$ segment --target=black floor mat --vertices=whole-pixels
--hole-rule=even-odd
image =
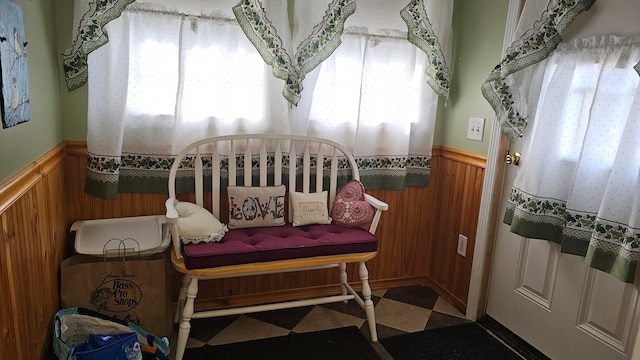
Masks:
[[[446,359],[470,359],[479,360],[483,359],[500,360],[521,360],[521,357],[511,350],[476,323],[464,324],[438,328],[384,338],[378,340],[395,360]]]

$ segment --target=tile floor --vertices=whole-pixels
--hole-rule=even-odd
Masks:
[[[191,320],[192,327],[187,347],[199,347],[205,344],[216,345],[286,335],[292,332],[300,333],[356,325],[366,337],[370,338],[368,327],[364,311],[352,300],[345,304],[339,303],[311,306],[306,307],[208,319]],[[377,329],[379,338],[427,329],[468,322],[462,313],[443,299],[431,288],[423,286],[404,287],[373,291],[373,298],[375,306]],[[374,347],[384,359],[392,359],[380,344],[376,343]],[[177,336],[174,332],[170,343],[174,343]]]

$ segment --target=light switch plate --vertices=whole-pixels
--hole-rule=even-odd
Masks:
[[[467,134],[467,138],[471,140],[482,141],[484,129],[485,118],[471,117],[470,116],[469,121]]]

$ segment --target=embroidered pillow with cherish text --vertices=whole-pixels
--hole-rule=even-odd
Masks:
[[[275,226],[281,226],[285,224],[285,194],[286,188],[283,184],[278,186],[256,187],[234,186],[228,186],[229,214],[229,221],[228,225],[229,229],[240,228]]]
[[[313,224],[330,224],[332,220],[328,215],[327,198],[328,191],[322,191],[324,192],[312,193],[290,192],[293,215],[293,226],[299,226]]]

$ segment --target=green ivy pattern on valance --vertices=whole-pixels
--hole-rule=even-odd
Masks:
[[[87,56],[93,51],[108,42],[107,34],[103,30],[103,26],[115,19],[119,17],[124,9],[136,0],[100,0],[93,2],[76,2],[76,7],[75,11],[84,11],[74,32],[74,37],[72,43],[72,47],[66,50],[63,54],[63,62],[64,72],[68,90],[74,90],[86,84],[88,77],[88,73]],[[81,10],[79,4],[85,5]]]
[[[483,95],[493,108],[503,132],[512,140],[522,135],[527,125],[527,120],[521,116],[514,102],[512,90],[505,78],[516,72],[543,60],[553,51],[562,40],[562,33],[566,28],[578,15],[591,7],[595,0],[551,0],[538,21],[510,46],[502,60],[491,72],[481,87]]]
[[[355,0],[334,0],[329,3],[322,21],[314,26],[312,33],[298,44],[295,54],[290,54],[287,50],[291,44],[286,44],[278,33],[291,30],[289,28],[279,29],[273,24],[260,0],[241,0],[239,4],[233,7],[233,11],[239,24],[249,39],[254,45],[266,63],[270,65],[274,76],[285,81],[283,92],[284,97],[292,104],[297,105],[300,99],[302,90],[302,82],[307,74],[329,56],[340,44],[340,37],[343,31],[345,20],[355,12],[356,4]],[[304,21],[304,19],[297,19],[293,21]]]
[[[423,0],[412,0],[406,7],[401,10],[400,15],[407,25],[408,29],[407,37],[409,41],[423,51],[428,57],[430,66],[426,67],[427,82],[436,93],[448,100],[450,88],[450,81],[449,70],[442,49],[442,45],[429,20],[427,12],[425,8]]]
[[[170,156],[158,156],[131,154],[123,154],[122,158],[118,158],[89,154],[87,158],[87,173],[85,191],[92,195],[107,199],[115,199],[118,192],[129,193],[166,193],[169,173],[174,158]],[[355,157],[362,181],[368,189],[385,189],[400,190],[406,186],[423,186],[429,182],[431,163],[431,156],[401,156],[395,157]],[[193,176],[194,157],[185,157],[178,178],[182,176]],[[339,175],[345,176],[351,173],[348,161],[340,158],[338,163]],[[206,155],[202,157],[205,171],[211,168],[211,160]],[[242,155],[238,155],[236,161],[237,166],[241,168],[244,164]],[[283,154],[283,163],[286,169],[289,162],[289,154]],[[326,158],[323,166],[325,170],[330,168],[331,160]],[[221,160],[221,166],[223,170],[228,169],[228,160]],[[311,168],[316,169],[316,158],[311,158]],[[298,157],[298,169],[302,169],[302,157]],[[269,154],[268,162],[273,163],[275,158],[273,154]]]
[[[557,199],[543,198],[524,192],[520,189],[512,188],[505,213],[504,222],[512,227],[510,231],[525,237],[536,239],[545,239],[561,245],[561,252],[585,257],[588,264],[592,267],[606,271],[625,282],[634,282],[635,269],[640,260],[640,229],[635,229],[627,225],[616,223],[599,218],[596,214],[567,209],[566,203]]]

